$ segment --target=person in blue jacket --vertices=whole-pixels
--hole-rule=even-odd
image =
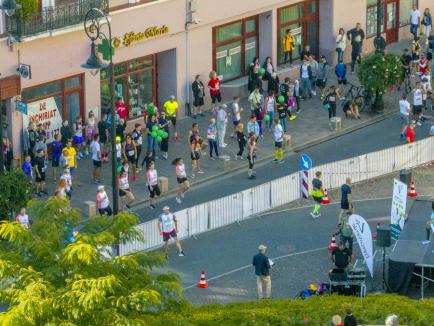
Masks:
[[[346,85],[347,81],[346,72],[346,66],[341,59],[336,66],[335,69],[335,73],[338,79],[338,83]]]

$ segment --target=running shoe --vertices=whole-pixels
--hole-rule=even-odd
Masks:
[[[283,164],[285,162],[283,160],[279,160],[278,163],[279,164]]]
[[[252,174],[252,175],[249,176],[248,179],[255,179],[256,177],[256,176]]]
[[[180,257],[184,257],[185,255],[186,254],[182,251],[181,251],[178,256]]]
[[[41,191],[41,192],[46,195],[48,195],[48,193],[44,190]]]
[[[148,206],[152,209],[155,209],[156,208],[155,205],[151,204]]]
[[[180,204],[182,203],[181,198],[177,196],[176,198],[175,198],[177,203]]]
[[[277,159],[273,159],[272,162],[274,163],[278,163],[278,160]]]
[[[206,173],[202,170],[198,170],[197,173],[201,174]]]

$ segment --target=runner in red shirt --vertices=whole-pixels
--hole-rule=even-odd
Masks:
[[[415,133],[414,129],[416,124],[415,121],[411,121],[411,122],[407,128],[405,132],[406,137],[407,141],[407,143],[413,143],[415,140]]]
[[[124,119],[126,121],[129,114],[128,108],[121,97],[118,97],[117,101],[115,105],[116,109],[116,113],[118,114],[120,119]]]
[[[215,71],[211,71],[209,75],[209,78],[208,87],[210,91],[210,95],[212,100],[213,106],[212,111],[215,116],[217,113],[218,104],[215,102],[221,103],[221,99],[220,82],[219,77],[218,79],[217,74]]]

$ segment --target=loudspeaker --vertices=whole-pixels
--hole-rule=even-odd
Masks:
[[[377,236],[376,245],[379,247],[383,247],[383,248],[392,246],[391,245],[391,231],[390,226],[379,226],[377,230]]]

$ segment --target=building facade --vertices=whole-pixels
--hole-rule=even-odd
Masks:
[[[53,136],[63,120],[74,121],[77,116],[86,117],[90,110],[97,115],[110,109],[108,71],[103,70],[95,77],[80,67],[90,54],[90,43],[84,32],[83,25],[84,10],[92,4],[109,14],[112,30],[114,52],[115,90],[116,96],[123,98],[130,111],[128,125],[143,121],[143,115],[146,105],[152,102],[160,106],[171,95],[175,95],[181,105],[180,115],[184,115],[186,106],[191,102],[191,83],[197,74],[206,85],[210,70],[215,70],[223,81],[222,92],[226,99],[245,94],[247,67],[254,57],[260,57],[261,64],[269,55],[281,75],[295,74],[296,68],[280,65],[284,58],[280,41],[287,29],[291,29],[296,41],[293,59],[298,59],[304,46],[308,44],[315,55],[324,55],[331,61],[335,60],[335,39],[339,28],[350,29],[359,21],[367,36],[364,46],[365,53],[373,49],[373,39],[376,33],[377,0],[236,0],[157,0],[136,1],[132,0],[64,1],[41,1],[39,12],[21,22],[0,13],[0,95],[5,133],[14,143],[14,153],[21,153],[21,133],[30,121],[42,123]],[[434,11],[434,0],[382,0],[382,30],[389,44],[409,37],[409,18],[412,5],[416,3],[421,11],[427,7]],[[31,76],[16,73],[21,64],[31,68]],[[27,105],[27,115],[20,112],[17,98]],[[101,58],[107,54],[108,45],[100,44]]]

